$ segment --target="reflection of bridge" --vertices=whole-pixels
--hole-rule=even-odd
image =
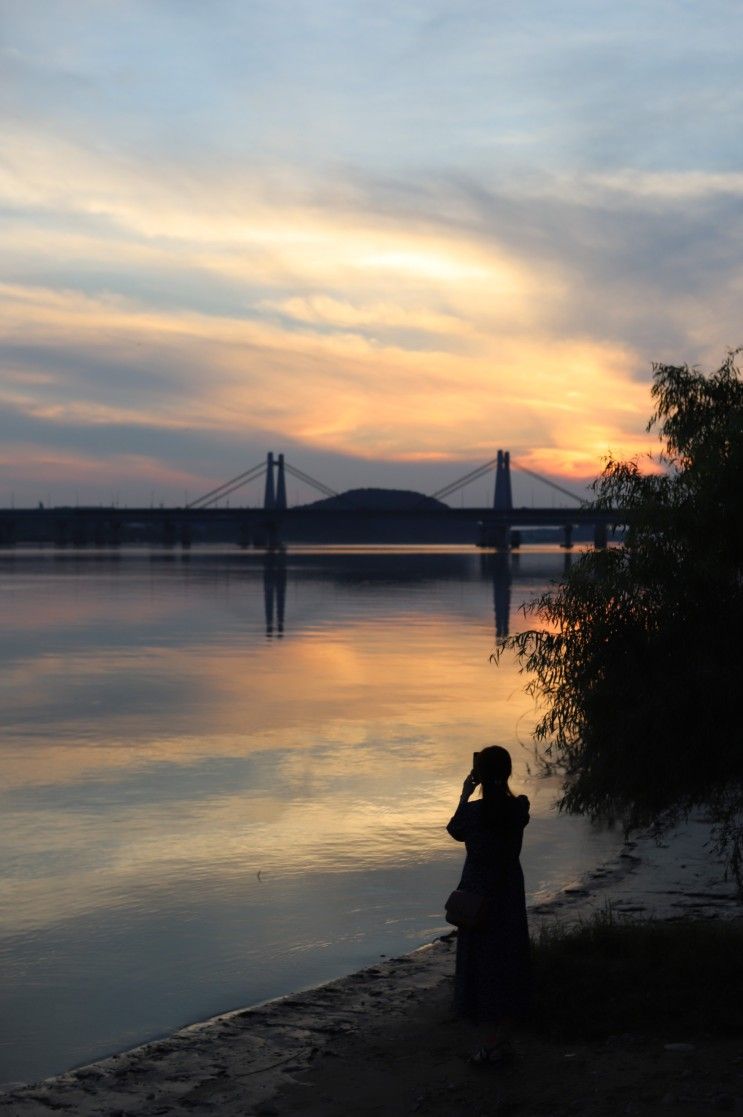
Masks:
[[[355,584],[362,592],[367,592],[375,577],[387,584],[393,579],[399,579],[402,585],[406,576],[407,560],[413,557],[414,565],[407,570],[408,576],[415,575],[416,584],[427,577],[433,580],[452,577],[454,570],[459,577],[469,577],[470,567],[461,565],[468,557],[456,553],[428,555],[423,566],[411,554],[386,552],[375,557],[375,567],[370,569],[366,566],[354,576],[348,565],[344,565],[344,587]],[[508,553],[501,551],[494,553],[485,551],[479,557],[479,580],[491,586],[495,641],[500,644],[509,634],[512,600],[512,585],[514,577],[529,577],[527,564],[525,568],[518,552]],[[282,638],[287,630],[286,617],[287,583],[290,578],[295,581],[308,571],[291,564],[285,551],[266,551],[261,562],[266,638]],[[562,570],[567,571],[572,559],[570,552],[565,551]],[[344,558],[344,564],[354,561],[347,554]]]
[[[510,453],[499,450],[495,458],[427,497],[401,503],[385,502],[383,490],[378,491],[378,502],[361,499],[368,490],[357,490],[341,495],[270,452],[265,460],[180,508],[68,507],[0,510],[0,546],[18,543],[51,543],[61,546],[109,546],[139,542],[188,547],[194,542],[230,542],[273,549],[285,541],[328,542],[476,542],[485,547],[506,551],[519,545],[521,529],[550,527],[562,531],[563,547],[570,548],[575,526],[591,526],[595,546],[605,546],[609,525],[625,522],[621,510],[597,511],[576,495],[521,465],[517,467],[575,502],[575,507],[513,507]],[[492,505],[455,508],[441,502],[494,470],[495,484]],[[286,474],[319,491],[325,499],[309,504],[288,506]],[[262,507],[229,507],[228,497],[251,482],[264,480]]]

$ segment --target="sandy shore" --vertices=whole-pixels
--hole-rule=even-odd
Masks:
[[[31,1117],[56,1111],[101,1117],[178,1114],[263,1115],[301,1113],[312,1115],[425,1113],[439,1115],[519,1112],[612,1114],[743,1112],[743,1044],[669,1036],[648,1049],[631,1036],[617,1037],[612,1044],[562,1046],[524,1035],[514,1068],[497,1078],[469,1068],[463,1057],[475,1044],[474,1034],[450,1013],[453,937],[445,937],[401,958],[392,959],[310,991],[192,1025],[163,1040],[152,1042],[37,1084],[12,1087],[0,1096],[0,1116]],[[669,834],[659,846],[650,836],[629,844],[621,853],[530,912],[532,930],[544,921],[574,921],[610,904],[617,913],[664,919],[687,917],[739,918],[743,911],[709,846],[709,826],[697,819]]]

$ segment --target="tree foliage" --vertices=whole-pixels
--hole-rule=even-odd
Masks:
[[[560,808],[569,812],[622,820],[627,827],[668,824],[701,805],[710,811],[719,841],[740,884],[743,873],[743,515],[743,388],[734,352],[709,376],[687,366],[653,365],[652,397],[656,407],[647,428],[656,428],[665,447],[648,473],[635,462],[609,461],[594,486],[595,508],[624,510],[628,527],[621,545],[582,554],[556,589],[543,595],[532,607],[542,625],[510,638],[543,713],[534,733],[547,765],[558,768],[564,776]]]

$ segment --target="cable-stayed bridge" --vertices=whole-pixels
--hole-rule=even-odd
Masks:
[[[265,459],[179,508],[68,507],[0,510],[0,547],[20,543],[51,543],[61,546],[114,546],[124,543],[146,542],[185,547],[197,542],[220,541],[272,549],[286,542],[468,542],[503,551],[519,545],[522,529],[552,527],[560,532],[563,547],[571,548],[574,527],[592,527],[594,545],[605,546],[609,527],[626,521],[621,510],[596,510],[579,496],[511,459],[509,451],[498,450],[497,456],[427,496],[382,489],[356,489],[340,494],[284,459],[285,455],[269,453]],[[515,507],[512,499],[511,464],[571,501],[571,506]],[[454,507],[442,503],[446,499],[489,474],[494,474],[493,501],[486,506]],[[321,494],[316,502],[290,505],[287,499],[287,476]],[[229,505],[230,496],[257,482],[262,484],[262,504],[253,507]]]

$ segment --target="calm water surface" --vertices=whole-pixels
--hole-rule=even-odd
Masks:
[[[445,549],[295,551],[274,558],[234,551],[179,553],[6,552],[0,555],[2,738],[0,942],[0,1080],[26,1080],[57,1072],[222,1011],[306,987],[416,946],[443,931],[442,900],[455,884],[463,852],[444,832],[475,749],[497,741],[513,749],[516,786],[534,805],[523,856],[529,898],[542,898],[616,849],[618,838],[553,812],[554,787],[528,774],[531,706],[513,662],[490,663],[497,634],[525,623],[518,607],[562,572],[565,556],[555,551],[528,551],[509,557]]]

